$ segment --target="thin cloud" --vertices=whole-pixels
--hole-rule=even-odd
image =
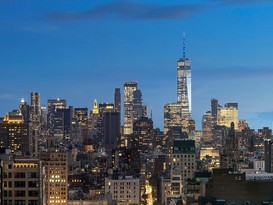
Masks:
[[[5,100],[15,99],[13,98],[15,97],[11,94],[0,94],[0,99]]]
[[[123,2],[118,3],[114,3],[102,5],[95,7],[91,8],[88,10],[81,12],[53,12],[48,14],[49,19],[56,20],[70,20],[89,19],[94,20],[111,18],[115,18],[127,20],[159,20],[178,19],[182,19],[187,17],[190,15],[207,9],[209,7],[206,5],[182,5],[166,6],[162,6],[147,4],[135,3]]]
[[[273,0],[213,0],[214,2],[218,2],[228,4],[235,5],[250,4],[256,4],[269,3],[273,3]]]
[[[273,71],[272,67],[256,66],[256,68],[252,68],[240,67],[235,66],[233,67],[222,69],[205,69],[207,70],[198,69],[198,73],[196,73],[197,75],[201,77],[206,76],[209,78],[219,78],[217,77],[231,78],[233,79],[238,78],[242,79],[247,78],[255,78],[268,77],[272,77],[273,75]]]

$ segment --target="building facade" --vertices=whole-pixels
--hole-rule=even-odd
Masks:
[[[13,159],[5,160],[1,162],[3,177],[2,185],[3,201],[4,202],[0,204],[7,205],[37,205],[42,204],[42,187],[40,179],[40,160],[32,158],[24,158],[14,157]]]
[[[124,177],[126,178],[116,179],[112,179],[106,178],[105,181],[105,194],[110,193],[112,197],[112,201],[113,200],[117,202],[117,204],[124,205],[140,205],[140,181],[141,180],[130,177]]]

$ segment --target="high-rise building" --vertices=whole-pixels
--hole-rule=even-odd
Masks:
[[[55,115],[59,113],[62,113],[63,115],[63,121],[64,131],[64,135],[66,135],[66,136],[70,134],[71,126],[72,119],[73,115],[73,106],[69,106],[69,108],[57,108],[55,113],[53,114]]]
[[[222,107],[218,108],[218,116],[217,118],[218,122],[217,124],[221,126],[231,127],[230,126],[233,121],[236,131],[238,128],[238,121],[239,123],[238,116],[238,103],[227,103],[226,102],[225,107]]]
[[[41,111],[40,108],[40,94],[37,92],[33,92],[31,93],[31,97],[30,114],[30,119],[34,126],[39,126],[40,124],[40,114],[41,116],[40,111]]]
[[[172,127],[181,127],[181,131],[182,129],[182,120],[181,111],[182,107],[180,103],[165,103],[164,108],[164,134],[168,134],[167,133],[171,128]]]
[[[7,113],[1,124],[0,122],[0,147],[2,148],[6,148],[11,150],[11,152],[19,154],[20,153],[24,155],[32,155],[33,153],[33,142],[34,142],[32,134],[32,126],[31,122],[24,122],[21,113],[17,111],[13,111],[15,112],[11,112]]]
[[[141,118],[133,122],[133,133],[130,137],[130,141],[135,141],[136,147],[140,153],[151,153],[155,147],[155,142],[153,134],[153,120],[147,117],[141,117]]]
[[[41,125],[41,129],[44,130],[46,129],[47,121],[47,115],[46,110],[47,112],[46,107],[47,106],[42,106],[41,109],[41,115],[40,119]]]
[[[32,126],[33,138],[32,137],[33,143],[32,141],[33,147],[33,151],[32,151],[34,155],[38,155],[38,138],[40,137],[41,131],[40,116],[41,118],[40,100],[40,94],[37,92],[32,92],[31,95],[30,115],[30,121],[32,122]]]
[[[125,82],[124,87],[124,129],[123,133],[126,135],[128,135],[132,133],[133,131],[133,109],[134,91],[138,90],[137,89],[137,82]]]
[[[75,108],[74,111],[74,116],[77,120],[77,121],[80,126],[85,126],[83,127],[87,126],[88,114],[88,108]]]
[[[172,175],[180,175],[183,185],[185,185],[187,179],[193,179],[194,177],[194,173],[196,170],[196,166],[195,145],[195,141],[193,140],[183,140],[179,139],[181,140],[174,140],[173,147],[173,151],[171,155],[171,165]]]
[[[145,106],[142,105],[142,95],[141,91],[137,89],[137,82],[125,82],[124,87],[124,127],[123,134],[128,135],[132,133],[133,131],[133,122],[141,117],[145,115],[146,111]]]
[[[202,133],[203,141],[206,142],[211,142],[212,138],[212,133],[213,121],[213,117],[211,112],[209,111],[205,113],[202,118]]]
[[[211,110],[212,122],[212,126],[216,126],[217,124],[218,111],[219,103],[218,105],[218,100],[214,99],[211,99]]]
[[[117,112],[121,112],[121,97],[120,88],[115,88],[114,100],[115,108],[116,113]]]
[[[29,117],[30,112],[30,108],[26,101],[25,101],[23,97],[22,100],[21,100],[19,109],[23,117],[23,119],[25,122],[30,120]]]
[[[273,153],[273,148],[272,141],[269,139],[265,139],[264,142],[264,150],[265,166],[265,172],[270,173],[272,173],[273,171],[273,159],[272,161]]]
[[[114,112],[108,111],[103,113],[103,144],[106,149],[109,150],[115,149],[117,145],[117,142],[120,137],[120,113],[118,112]]]
[[[51,125],[52,123],[53,118],[53,114],[56,112],[57,108],[61,109],[66,108],[66,101],[67,100],[58,98],[56,99],[49,99],[48,102],[48,124]]]
[[[58,137],[49,137],[47,140],[48,147],[47,152],[40,152],[40,158],[42,162],[43,170],[42,176],[44,184],[43,185],[43,205],[67,205],[68,193],[68,152],[61,148]]]
[[[191,116],[191,64],[190,59],[186,58],[185,51],[185,41],[183,37],[183,56],[177,62],[177,102],[181,104],[182,108],[181,110],[182,118],[189,117]]]
[[[40,177],[40,160],[34,158],[18,157],[14,156],[12,159],[4,160],[1,163],[2,170],[3,176],[2,189],[3,193],[2,198],[4,202],[0,204],[7,205],[9,204],[14,205],[18,204],[33,205],[43,204],[42,201],[42,187]]]

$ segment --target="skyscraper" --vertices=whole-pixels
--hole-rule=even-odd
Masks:
[[[120,88],[115,88],[114,100],[115,106],[115,111],[117,112],[121,112],[121,97]]]
[[[133,131],[134,109],[134,102],[133,104],[134,98],[134,93],[137,89],[137,82],[125,82],[124,87],[124,134],[127,135],[132,133]]]
[[[16,153],[20,153],[24,155],[32,155],[34,151],[33,147],[34,145],[34,141],[32,135],[32,123],[30,122],[24,122],[21,113],[17,111],[13,111],[15,112],[8,112],[0,125],[0,147],[3,148],[7,148],[11,150],[11,152]]]
[[[168,134],[167,133],[171,128],[172,127],[181,127],[180,129],[182,129],[182,124],[181,111],[181,104],[177,103],[165,103],[164,108],[164,134]]]
[[[107,111],[103,113],[103,145],[106,149],[107,150],[111,150],[116,148],[118,139],[120,138],[120,113],[118,112]]]
[[[238,121],[239,123],[238,116],[238,103],[227,103],[226,102],[225,107],[221,108],[218,109],[217,124],[223,126],[230,127],[231,123],[233,122],[236,130],[237,128],[238,130]]]
[[[30,115],[30,119],[32,122],[34,126],[39,126],[40,122],[40,94],[37,92],[32,92],[31,94],[31,98]]]
[[[177,63],[177,102],[181,104],[182,108],[181,112],[182,118],[189,117],[191,116],[191,64],[190,59],[186,58],[185,51],[185,37],[183,37],[183,57],[178,60]]]
[[[218,100],[214,99],[211,99],[211,110],[212,122],[212,126],[216,126],[217,124],[218,111],[219,103],[218,105]]]

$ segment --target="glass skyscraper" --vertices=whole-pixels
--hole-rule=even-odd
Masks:
[[[178,60],[177,63],[177,102],[181,104],[182,108],[181,112],[182,116],[182,118],[190,117],[191,115],[191,63],[189,59],[185,57],[185,49],[183,49],[183,57]]]

